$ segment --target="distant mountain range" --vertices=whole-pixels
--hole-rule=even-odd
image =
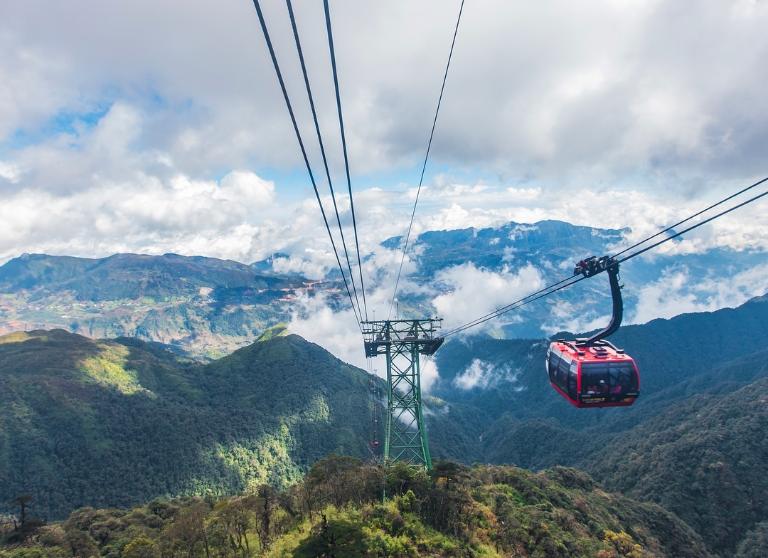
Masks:
[[[283,486],[298,478],[312,462],[332,452],[367,457],[371,429],[371,375],[343,363],[318,346],[275,329],[255,343],[215,362],[201,364],[179,356],[163,346],[133,339],[93,340],[63,331],[20,332],[0,337],[0,502],[22,493],[33,493],[41,514],[59,518],[78,505],[125,506],[143,502],[157,495],[233,493],[262,482]],[[642,397],[632,409],[576,410],[549,388],[543,365],[546,343],[538,340],[476,338],[448,342],[435,356],[440,378],[426,398],[432,456],[465,462],[509,463],[536,469],[560,465],[579,466],[608,488],[660,503],[696,529],[713,553],[732,556],[740,542],[760,537],[768,514],[768,484],[764,472],[768,423],[768,299],[762,296],[734,309],[686,315],[622,329],[614,340],[635,357],[642,372]]]
[[[329,305],[338,309],[344,302],[338,272],[321,279],[275,272],[275,263],[288,257],[282,253],[249,265],[219,259],[168,254],[160,256],[120,254],[98,259],[35,254],[19,256],[0,267],[0,332],[59,328],[95,338],[127,336],[169,344],[182,354],[218,358],[254,341],[269,327],[291,319],[301,309],[296,300],[323,292]],[[399,297],[400,314],[435,314],[432,299],[456,287],[446,281],[445,272],[457,266],[469,265],[508,276],[531,264],[538,270],[543,284],[569,276],[575,262],[589,255],[605,255],[621,244],[625,231],[583,227],[557,221],[544,221],[532,224],[511,223],[495,228],[424,232],[412,245],[418,269],[409,279],[418,288],[403,291]],[[758,265],[768,266],[767,254],[713,249],[704,253],[670,257],[660,255],[627,263],[622,270],[628,320],[638,315],[638,301],[645,287],[663,293],[671,288],[676,296],[705,308],[747,299],[750,291],[768,290],[768,273],[738,282],[735,278]],[[516,312],[512,320],[496,322],[495,336],[510,338],[537,338],[564,328],[583,329],[610,312],[607,284],[599,278],[562,291],[556,305],[543,303],[530,305]],[[666,310],[663,300],[646,301],[641,317],[651,317]],[[385,248],[396,249],[401,239],[395,237],[382,243]]]
[[[94,338],[128,336],[172,345],[179,351],[197,355],[222,356],[258,338],[266,329],[290,317],[291,300],[301,293],[312,293],[315,283],[301,278],[273,275],[237,262],[200,257],[188,257],[171,254],[156,256],[120,254],[100,259],[92,259],[32,254],[13,259],[0,268],[0,331],[60,328]]]

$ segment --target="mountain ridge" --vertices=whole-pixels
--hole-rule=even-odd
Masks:
[[[292,256],[276,253],[266,259],[249,264],[200,256],[119,254],[104,258],[77,258],[69,256],[26,255],[0,265],[0,333],[14,330],[63,328],[95,338],[127,336],[173,345],[178,352],[199,358],[218,358],[252,342],[271,326],[295,318],[311,318],[312,310],[303,303],[321,295],[323,303],[335,312],[347,306],[336,270],[319,279],[310,279],[293,272],[276,272],[290,266],[277,265]],[[417,288],[402,292],[399,300],[401,313],[435,315],[435,299],[461,290],[467,273],[497,280],[513,280],[520,269],[535,270],[543,285],[563,278],[582,257],[607,253],[625,237],[626,231],[572,225],[562,221],[542,221],[531,224],[511,222],[497,227],[424,232],[414,239],[414,270],[410,280]],[[640,303],[650,309],[643,314],[646,318],[665,311],[665,297],[655,300],[670,282],[675,295],[694,307],[738,301],[759,287],[750,273],[758,264],[768,266],[768,256],[763,252],[741,252],[715,248],[704,252],[636,259],[623,268],[626,317],[633,319]],[[496,323],[494,333],[503,338],[537,338],[562,328],[585,329],[606,313],[610,305],[607,287],[599,278],[558,293],[559,305],[541,303],[520,308],[513,319]],[[397,249],[396,237],[385,242],[384,248]],[[691,275],[701,278],[697,285],[687,280]]]

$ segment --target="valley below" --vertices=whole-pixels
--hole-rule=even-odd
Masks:
[[[308,556],[329,543],[343,556],[367,555],[379,547],[424,550],[422,555],[639,556],[753,556],[746,551],[763,544],[768,505],[768,483],[764,474],[768,403],[768,300],[759,297],[738,308],[680,316],[622,329],[618,341],[632,353],[643,371],[643,396],[632,409],[574,410],[551,391],[542,368],[546,342],[475,337],[448,343],[436,356],[441,376],[426,398],[431,449],[438,462],[434,475],[418,479],[391,479],[394,473],[379,469],[369,443],[372,437],[371,410],[371,383],[381,381],[284,329],[275,328],[254,343],[207,364],[194,361],[161,344],[129,338],[95,340],[61,330],[20,331],[0,338],[0,501],[11,502],[27,495],[32,516],[55,522],[19,548],[67,548],[67,536],[91,545],[104,555],[123,556],[130,544],[148,546],[159,556],[189,520],[214,530],[233,506],[245,519],[245,538],[265,555],[289,548],[292,555]],[[316,489],[326,495],[316,501],[306,494],[306,479],[318,474],[314,467],[330,454],[345,455],[354,483],[374,483],[366,495],[340,496],[347,484]],[[257,533],[262,505],[274,511],[275,531]],[[713,331],[720,331],[717,347],[700,343]],[[186,540],[193,555],[204,552],[202,542]],[[385,487],[393,499],[379,503]],[[27,556],[10,547],[7,556]],[[500,523],[519,526],[507,533]]]

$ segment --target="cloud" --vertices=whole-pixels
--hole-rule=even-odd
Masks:
[[[421,388],[424,393],[429,393],[439,378],[439,371],[434,359],[427,357],[422,357],[421,368]]]
[[[500,273],[478,268],[471,262],[439,271],[435,278],[436,282],[443,285],[448,292],[433,297],[432,303],[438,313],[444,320],[444,325],[449,328],[466,322],[470,319],[483,315],[499,307],[539,289],[544,285],[542,276],[535,267],[528,265],[515,273],[508,269]]]
[[[0,161],[0,178],[4,179],[13,184],[18,182],[21,174],[20,168],[16,164]]]
[[[565,331],[576,333],[586,332],[604,328],[610,322],[610,314],[605,315],[599,314],[593,310],[580,308],[570,302],[558,297],[555,301],[549,303],[549,319],[541,325],[541,331],[548,336]]]
[[[480,359],[473,359],[467,368],[454,378],[452,384],[456,387],[463,390],[480,389],[491,389],[495,388],[502,383],[516,383],[519,375],[519,371],[514,370],[509,366],[497,366]],[[521,391],[526,388],[522,386],[517,386],[515,391]]]
[[[326,295],[319,295],[314,297],[305,296],[299,300],[293,312],[291,320],[288,326],[288,330],[320,345],[345,362],[352,364],[364,369],[367,367],[362,338],[352,310],[335,311],[331,306]]]
[[[669,318],[683,313],[712,311],[725,307],[736,307],[756,296],[764,295],[768,290],[768,265],[762,264],[733,275],[726,281],[711,277],[693,280],[686,268],[666,268],[662,274],[662,278],[640,288],[636,314],[631,318],[630,323],[644,323],[656,318]]]
[[[253,255],[262,253],[253,247],[254,240],[268,229],[248,223],[246,217],[270,209],[273,185],[252,175],[246,180],[241,172],[236,180],[247,184],[251,192],[239,192],[231,197],[232,191],[245,186],[231,183],[229,174],[222,179],[221,185],[213,181],[199,181],[180,174],[164,181],[152,176],[138,176],[129,183],[106,182],[102,186],[64,195],[58,195],[35,189],[24,190],[4,198],[0,210],[0,255],[4,260],[22,251],[78,255],[107,255],[115,252],[128,251],[151,253],[175,252],[187,254],[212,253],[222,257],[247,261]]]
[[[715,2],[684,8],[674,0],[647,2],[586,1],[577,8],[565,0],[544,4],[496,1],[469,6],[465,11],[433,147],[434,163],[440,167],[475,167],[508,180],[533,178],[564,188],[587,184],[628,183],[640,175],[659,192],[681,179],[681,193],[696,192],[691,180],[707,177],[704,190],[716,189],[721,180],[762,171],[768,112],[761,76],[768,40],[760,32],[768,21],[765,2]],[[156,115],[144,140],[154,149],[169,153],[181,172],[196,177],[220,168],[295,166],[301,163],[252,6],[239,2],[220,2],[214,14],[207,3],[134,1],[114,8],[89,0],[73,0],[64,7],[37,0],[0,6],[0,38],[5,55],[0,63],[0,136],[40,131],[58,114],[87,111],[101,104],[121,100],[145,107]],[[435,0],[418,3],[352,2],[332,12],[351,157],[356,175],[415,166],[422,157],[456,11]],[[335,133],[333,92],[323,26],[310,25],[322,18],[322,7],[309,3],[296,12],[324,130]],[[303,130],[312,130],[284,5],[266,3],[266,15]],[[331,150],[333,169],[341,169],[339,149]],[[397,45],[391,41],[391,29],[398,29]]]
[[[262,179],[252,172],[240,170],[230,172],[222,178],[219,184],[219,188],[213,192],[213,198],[217,200],[224,200],[228,202],[241,203],[258,207],[263,207],[272,204],[275,198],[275,190],[274,183],[266,181]]]
[[[27,251],[100,257],[118,251],[197,254],[251,261],[283,251],[274,268],[321,278],[336,265],[252,9],[246,2],[221,2],[212,12],[208,3],[136,0],[116,7],[89,0],[72,0],[67,5],[31,0],[0,5],[0,262]],[[627,242],[639,239],[748,183],[761,172],[768,135],[768,102],[761,79],[768,39],[760,32],[768,22],[766,2],[723,2],[684,7],[673,0],[574,3],[561,0],[546,5],[495,1],[466,7],[413,230],[415,235],[428,230],[494,226],[554,219],[595,227],[628,228]],[[456,12],[436,0],[424,2],[350,2],[332,11],[365,277],[380,318],[386,312],[400,253],[378,246],[385,238],[404,234],[416,194],[415,185]],[[348,240],[352,238],[349,200],[343,193],[343,169],[324,29],[309,23],[323,19],[321,4],[307,3],[297,12],[321,121]],[[537,283],[531,270],[510,275],[465,268],[446,273],[435,301],[450,319],[458,320],[490,310]],[[698,253],[713,247],[768,250],[768,211],[756,204],[660,248],[658,254]],[[317,176],[323,178],[283,3],[265,3],[266,14]],[[403,290],[424,290],[409,277],[419,266],[415,251],[405,258]],[[326,185],[320,180],[323,203],[330,208]]]
[[[40,250],[95,256],[118,250],[157,252],[169,250],[249,260],[282,250],[290,256],[279,264],[320,277],[334,263],[251,6],[237,2],[222,2],[213,15],[208,4],[137,0],[112,9],[91,0],[75,0],[64,7],[32,0],[0,5],[0,131],[0,200],[14,224],[0,250],[0,258]],[[413,232],[553,219],[599,227],[632,228],[628,241],[649,233],[752,179],[761,169],[768,128],[768,103],[760,76],[768,41],[759,31],[768,21],[766,3],[714,3],[683,10],[672,0],[649,2],[588,2],[577,9],[563,0],[547,6],[492,1],[466,9]],[[333,12],[362,250],[371,255],[384,238],[405,233],[417,178],[455,12],[433,0],[422,4],[353,2]],[[701,251],[709,247],[768,248],[768,213],[751,208],[660,249],[669,253]],[[329,138],[336,132],[335,105],[323,28],[308,23],[322,18],[322,7],[308,2],[298,13],[323,128]],[[283,4],[264,5],[313,164],[318,160]],[[339,180],[343,167],[338,142],[327,139],[333,172]],[[349,200],[341,194],[342,220],[351,239]],[[381,250],[365,267],[377,279],[385,274],[372,264],[387,257]],[[391,28],[398,28],[398,44],[391,44]],[[742,36],[759,37],[745,46]],[[705,38],[718,35],[716,46]],[[565,17],[550,18],[553,9]]]

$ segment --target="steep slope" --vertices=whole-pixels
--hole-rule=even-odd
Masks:
[[[768,555],[768,520],[760,523],[743,538],[738,547],[735,558],[762,558]]]
[[[0,501],[5,502],[20,494],[32,493],[43,517],[59,517],[80,505],[126,506],[163,494],[225,494],[265,482],[281,486],[299,478],[303,469],[319,457],[334,451],[362,455],[369,437],[368,376],[297,336],[280,336],[252,345],[208,366],[182,362],[165,350],[134,340],[96,341],[58,330],[11,334],[0,338]]]
[[[619,495],[606,493],[586,475],[578,471],[560,468],[536,474],[509,467],[480,467],[467,470],[444,462],[431,477],[408,467],[385,470],[342,457],[323,460],[312,469],[306,480],[291,490],[278,493],[263,487],[246,495],[216,501],[195,499],[153,502],[131,510],[78,510],[63,523],[41,528],[37,542],[5,553],[0,545],[0,557],[52,556],[91,555],[134,557],[181,555],[196,558],[206,556],[335,557],[421,556],[442,557],[597,557],[646,556],[688,558],[709,556],[699,537],[676,517],[653,504],[640,503]],[[386,486],[389,500],[381,503],[381,487]]]
[[[745,534],[768,516],[768,477],[765,473],[765,465],[768,460],[768,379],[762,379],[727,395],[700,395],[647,421],[618,437],[591,458],[588,466],[592,473],[608,487],[634,497],[657,502],[678,515],[700,532],[709,545],[718,552],[731,553]],[[752,362],[767,371],[766,360],[768,352],[763,352]]]
[[[370,421],[368,375],[295,336],[265,335],[263,340],[207,365],[181,360],[162,347],[135,340],[96,341],[61,331],[41,331],[0,337],[0,502],[30,491],[46,517],[58,517],[76,505],[131,505],[161,494],[226,494],[268,482],[279,486],[297,479],[312,462],[333,451],[356,455],[366,455]],[[544,341],[472,339],[447,344],[436,356],[442,378],[427,400],[427,418],[433,456],[467,462],[505,462],[539,469],[561,464],[596,467],[607,446],[616,460],[625,455],[622,440],[670,428],[668,423],[649,425],[648,420],[681,412],[680,421],[686,422],[686,400],[696,394],[722,398],[768,375],[766,351],[749,354],[754,348],[768,346],[768,305],[763,297],[732,310],[682,316],[626,328],[622,343],[643,368],[643,396],[635,408],[589,412],[573,409],[551,391],[543,371]],[[746,462],[761,455],[749,444],[734,459]],[[718,334],[718,348],[702,347],[701,337],[711,338]],[[743,437],[726,422],[720,435]],[[636,455],[652,456],[655,448],[643,446]],[[699,497],[693,491],[680,496],[680,500]],[[660,467],[674,467],[671,459],[660,461]],[[744,519],[745,529],[761,518]],[[600,480],[605,471],[592,469]],[[613,483],[615,489],[636,490]]]
[[[762,296],[738,308],[709,313],[691,314],[622,329],[616,340],[637,359],[643,375],[641,400],[630,409],[587,411],[573,409],[550,390],[543,369],[544,343],[506,340],[473,340],[447,346],[437,359],[443,381],[438,391],[445,400],[477,408],[492,417],[469,459],[542,468],[562,463],[586,469],[611,489],[624,492],[633,497],[655,501],[678,514],[701,533],[714,551],[730,556],[746,532],[768,516],[768,487],[763,470],[768,450],[765,440],[768,426],[768,301]],[[446,424],[433,426],[439,432]],[[471,377],[474,387],[466,388]]]
[[[591,426],[586,424],[577,428],[555,416],[520,420],[509,414],[503,415],[484,432],[483,454],[488,461],[499,463],[522,463],[531,468],[540,469],[556,464],[567,464],[588,468],[605,452],[606,443],[615,451],[620,452],[621,441],[627,436],[635,436],[637,432],[649,428],[648,421],[657,417],[662,412],[674,417],[681,413],[680,419],[685,419],[684,409],[692,398],[709,400],[744,388],[759,378],[768,378],[768,351],[760,351],[711,368],[709,372],[702,371],[665,389],[650,394],[643,407],[616,412],[597,414],[597,425]]]

